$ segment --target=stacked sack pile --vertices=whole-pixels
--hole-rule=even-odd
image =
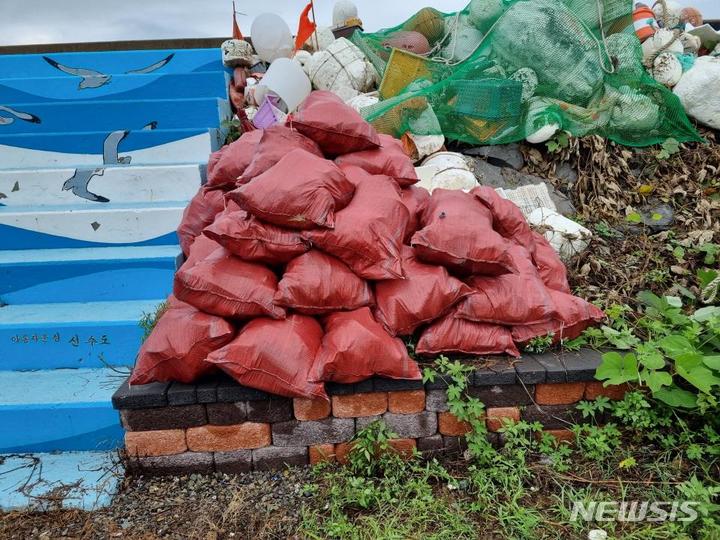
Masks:
[[[486,186],[470,191],[437,189],[431,194],[418,186],[414,167],[398,140],[379,134],[352,109],[330,92],[316,91],[284,125],[249,132],[210,157],[208,181],[188,207],[178,231],[187,260],[177,273],[169,307],[140,351],[130,384],[169,381],[191,382],[219,368],[243,385],[289,397],[327,398],[323,382],[353,383],[375,376],[419,380],[420,372],[402,338],[417,337],[416,354],[458,353],[470,355],[507,354],[519,357],[517,345],[551,333],[556,341],[573,338],[604,315],[598,308],[570,294],[564,265],[543,236],[531,230],[518,208]]]

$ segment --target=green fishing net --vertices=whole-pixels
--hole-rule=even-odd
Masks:
[[[351,40],[366,54],[381,76],[380,102],[361,111],[379,131],[399,137],[408,131],[420,135],[444,134],[447,138],[474,144],[502,144],[522,140],[543,141],[559,127],[577,136],[597,134],[628,146],[648,146],[673,138],[681,142],[702,141],[686,115],[677,97],[647,74],[642,64],[642,51],[632,27],[632,0],[473,0],[463,11],[447,14],[425,7],[400,26],[373,33],[356,32]],[[385,46],[386,41],[398,32],[417,31],[426,37],[432,50],[423,56]]]

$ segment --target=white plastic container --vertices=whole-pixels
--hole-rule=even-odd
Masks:
[[[313,84],[316,89],[334,92],[345,101],[372,89],[378,78],[377,72],[357,46],[345,38],[338,38],[325,50],[314,54],[310,62],[309,75]]]
[[[279,15],[272,13],[265,13],[256,17],[253,22],[251,28],[251,34],[253,46],[261,59],[266,62],[272,62],[279,58],[290,58],[294,47],[292,36],[289,28],[286,22]]]
[[[256,103],[262,103],[266,94],[271,91],[281,98],[289,113],[294,111],[308,96],[311,92],[312,88],[310,81],[299,62],[286,58],[278,58],[271,64],[263,78],[256,87],[255,94]]]
[[[567,260],[580,253],[586,249],[592,236],[591,232],[583,226],[548,208],[537,208],[528,215],[527,220],[531,224],[538,227],[543,227],[547,229],[544,233],[545,237],[562,259]]]
[[[421,180],[420,185],[432,192],[435,188],[452,189],[460,189],[464,191],[469,191],[478,185],[476,178],[462,155],[454,152],[438,152],[425,159],[422,163],[423,177],[427,178],[432,170],[433,172],[429,180],[425,181]]]

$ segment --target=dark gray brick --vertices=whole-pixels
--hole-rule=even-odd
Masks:
[[[215,425],[235,425],[243,422],[247,420],[246,402],[239,402],[235,403],[210,403],[206,405],[207,410],[208,424]]]
[[[172,406],[187,405],[197,404],[197,394],[195,385],[175,382],[172,382],[167,392],[168,405]]]
[[[449,380],[444,377],[440,375],[436,375],[435,380],[426,382],[425,385],[426,390],[441,389],[439,390],[447,389],[449,384]]]
[[[492,360],[486,366],[476,369],[473,375],[473,386],[486,386],[512,384],[516,383],[516,373],[510,359],[504,358],[501,360]]]
[[[473,387],[468,390],[469,395],[477,398],[488,407],[514,406],[530,404],[532,401],[531,396],[534,396],[534,386],[528,385],[513,384],[511,385],[497,385],[491,386]]]
[[[266,400],[273,396],[265,392],[240,385],[236,382],[229,378],[219,381],[217,388],[217,402],[230,402],[251,401]]]
[[[217,402],[217,393],[218,379],[214,377],[213,378],[209,378],[199,381],[196,385],[196,397],[198,403],[213,403]]]
[[[114,409],[139,409],[155,407],[163,407],[167,406],[167,389],[171,383],[152,383],[144,385],[137,385],[129,386],[127,379],[112,396],[112,401]]]
[[[426,392],[426,410],[434,412],[443,412],[448,411],[447,393],[446,390],[430,390]]]
[[[562,383],[567,382],[567,373],[565,367],[556,354],[552,352],[548,352],[540,355],[529,355],[544,367],[546,371],[546,383]]]
[[[354,384],[344,384],[332,382],[328,382],[325,386],[327,394],[331,396],[334,395],[349,395],[354,393]]]
[[[546,371],[543,365],[530,356],[524,356],[521,358],[517,359],[512,363],[516,373],[518,381],[527,384],[533,384],[544,383],[546,379]]]
[[[128,469],[130,473],[136,476],[144,475],[150,476],[199,474],[209,474],[214,472],[214,462],[212,453],[206,453],[186,452],[176,455],[164,456],[130,457],[128,460]]]
[[[317,421],[289,421],[272,424],[272,437],[274,446],[307,446],[328,443],[348,442],[354,436],[355,424],[354,419],[328,418]]]
[[[380,415],[360,417],[355,418],[355,431],[358,432],[363,430],[369,425],[374,422],[384,418]]]
[[[439,451],[444,449],[444,445],[443,436],[438,434],[427,437],[422,437],[417,439],[417,447],[418,451],[425,453],[429,453]]]
[[[374,385],[374,391],[384,392],[414,390],[423,389],[424,386],[421,380],[406,380],[383,378],[376,378]]]
[[[354,384],[354,388],[353,389],[354,393],[368,393],[374,391],[374,382],[379,378],[369,378],[365,380]]]
[[[295,447],[291,446],[281,447],[271,446],[253,450],[252,453],[253,466],[254,470],[262,471],[267,470],[281,470],[288,466],[306,466],[308,463],[308,449],[304,446]]]
[[[595,369],[600,365],[601,361],[602,352],[591,349],[583,349],[576,352],[565,351],[559,358],[567,370],[567,376],[568,382],[594,381]]]
[[[231,474],[239,474],[246,473],[252,470],[252,452],[249,450],[238,450],[230,452],[217,452],[214,454],[215,466],[215,470],[220,473]]]
[[[545,405],[541,406],[533,405],[524,409],[521,413],[521,418],[529,422],[539,421],[546,429],[555,429],[568,428],[572,424],[584,422],[580,413],[576,410],[575,405],[561,405],[551,406]]]
[[[200,426],[208,423],[204,405],[197,404],[172,407],[137,409],[123,409],[120,414],[123,426],[129,431],[147,431],[173,429],[181,429]]]
[[[450,452],[457,452],[464,451],[467,447],[467,442],[464,436],[443,436],[443,445],[446,450]]]
[[[390,430],[402,438],[411,438],[428,437],[437,433],[437,413],[426,411],[418,414],[404,414],[384,413],[383,419]]]
[[[248,401],[246,405],[247,415],[248,421],[254,422],[269,423],[284,422],[293,418],[293,406],[291,400],[283,397],[272,397],[271,399],[260,401]]]

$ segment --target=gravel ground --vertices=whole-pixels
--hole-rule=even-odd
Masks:
[[[218,540],[225,539],[279,539],[296,538],[302,504],[311,500],[303,494],[303,486],[310,481],[310,470],[306,468],[296,468],[282,472],[259,472],[240,475],[198,475],[158,478],[128,478],[111,506],[94,512],[62,511],[44,513],[0,512],[0,540],[27,540],[104,539],[112,538],[149,540],[158,538]]]

